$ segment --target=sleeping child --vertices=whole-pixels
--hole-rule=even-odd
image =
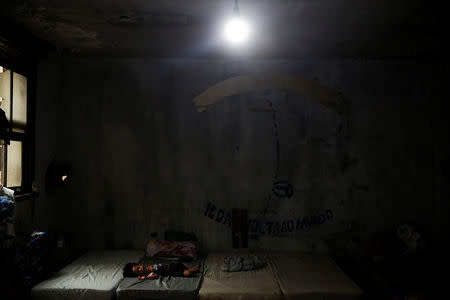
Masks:
[[[142,264],[132,263],[127,263],[123,269],[123,273],[124,277],[138,277],[139,280],[150,279],[156,279],[160,276],[188,277],[195,273],[199,271],[198,267],[191,268],[187,268],[184,264],[177,262],[179,263],[167,263],[148,265],[146,266]]]

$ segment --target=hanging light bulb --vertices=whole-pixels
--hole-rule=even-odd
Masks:
[[[247,23],[241,18],[238,5],[237,0],[235,0],[234,5],[233,12],[233,16],[225,25],[224,31],[225,37],[228,42],[233,45],[238,45],[242,43],[247,40],[249,33],[249,27]]]
[[[240,44],[248,39],[248,24],[240,18],[233,18],[226,24],[225,29],[225,36],[228,42],[232,44]]]

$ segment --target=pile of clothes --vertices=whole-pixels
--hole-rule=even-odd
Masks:
[[[14,237],[14,224],[13,226],[14,218],[13,220],[14,214],[15,205],[14,196],[14,191],[5,187],[0,184],[0,240],[1,246],[5,247],[6,240],[10,239]]]
[[[259,257],[255,255],[238,255],[230,257],[225,257],[222,267],[222,271],[229,272],[234,272],[247,271],[259,269],[265,267],[265,262]]]

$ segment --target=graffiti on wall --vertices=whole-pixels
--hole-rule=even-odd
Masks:
[[[256,75],[240,75],[231,77],[216,84],[210,87],[194,98],[193,102],[199,112],[205,111],[217,102],[230,96],[256,91],[272,89],[288,91],[297,94],[301,94],[310,100],[315,101],[341,115],[347,113],[349,103],[340,92],[325,86],[315,81],[308,80],[303,78],[280,74],[258,74]],[[292,197],[294,192],[294,188],[291,182],[282,179],[280,175],[280,142],[276,114],[271,101],[269,101],[270,109],[257,109],[253,111],[262,112],[272,112],[272,116],[275,138],[275,147],[276,161],[273,184],[270,192],[268,192],[264,205],[263,215],[264,217],[272,206],[272,200]],[[289,220],[273,222],[260,222],[252,220],[251,224],[256,223],[261,225],[251,225],[250,229],[254,228],[261,233],[264,232],[286,232],[290,232],[294,230],[293,228],[299,229],[317,224],[321,224],[332,219],[332,215],[331,210],[326,210],[325,214],[314,217],[306,217],[299,221]],[[231,214],[214,206],[214,204],[208,204],[205,215],[219,223],[221,223],[231,226]]]
[[[272,188],[272,192],[275,197],[282,198],[288,198],[292,197],[293,193],[293,186],[288,181],[284,180],[279,180],[280,158],[280,142],[277,123],[276,119],[275,110],[272,110],[272,116],[274,129],[275,139],[276,166],[274,174],[274,182]],[[270,107],[272,108],[272,104],[273,103],[269,102]]]
[[[299,230],[306,229],[320,225],[330,221],[333,219],[333,215],[332,210],[328,209],[321,213],[316,215],[300,217],[294,219],[276,220],[269,221],[257,219],[249,219],[248,223],[249,233],[264,235],[286,233],[290,233]],[[204,212],[204,216],[209,218],[220,224],[230,227],[232,223],[231,212],[227,210],[218,207],[211,202],[208,202],[207,206]]]

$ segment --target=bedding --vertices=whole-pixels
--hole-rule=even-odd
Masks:
[[[116,291],[117,300],[166,299],[176,300],[181,299],[197,299],[198,292],[202,279],[204,263],[204,257],[198,255],[198,257],[188,262],[183,262],[184,265],[189,268],[198,266],[201,270],[190,277],[184,277],[162,276],[157,279],[152,279],[140,280],[136,278],[124,278],[122,282],[119,285]],[[171,262],[172,260],[150,257],[144,257],[138,262],[146,265]]]
[[[50,278],[38,284],[32,288],[31,295],[33,300],[107,300],[113,299],[119,282],[123,279],[122,270],[126,263],[130,262],[137,261],[144,255],[144,251],[126,250],[116,250],[114,251],[96,251],[90,252],[82,256],[55,274]]]
[[[277,279],[285,299],[293,300],[326,299],[361,299],[363,295],[363,291],[336,265],[332,259],[324,255],[300,253],[285,253],[281,254],[272,254],[272,261]]]
[[[225,257],[222,266],[221,270],[228,272],[237,272],[255,270],[264,267],[265,263],[262,259],[255,255],[234,255],[236,256]]]
[[[248,271],[236,272],[228,272],[223,270],[223,267],[225,258],[239,255],[239,253],[217,253],[208,255],[206,261],[203,282],[199,292],[199,300],[229,300],[233,299],[246,300],[272,300],[283,299],[282,295],[272,269],[272,265],[270,261],[270,256],[263,254],[258,254],[264,263],[264,266],[258,269]]]

